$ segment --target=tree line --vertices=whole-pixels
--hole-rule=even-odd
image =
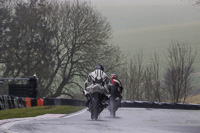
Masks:
[[[86,79],[88,72],[93,70],[96,64],[101,64],[105,66],[107,72],[112,70],[121,63],[121,58],[123,57],[118,47],[108,43],[112,33],[110,24],[107,21],[90,3],[77,1],[66,1],[64,2],[44,0],[30,0],[26,1],[18,0],[20,1],[10,0],[1,0],[0,5],[0,61],[1,77],[27,77],[36,74],[38,78],[38,97],[57,97],[63,95],[65,95],[71,98],[81,98],[77,95],[82,89],[82,79]]]
[[[162,63],[157,53],[154,54],[149,61],[145,61],[143,57],[143,53],[142,51],[135,55],[124,64],[121,68],[124,71],[120,74],[122,77],[122,81],[124,85],[125,90],[124,94],[124,98],[128,100],[154,101],[161,102],[165,101],[169,101],[175,103],[185,102],[186,99],[189,94],[194,86],[194,68],[193,64],[197,53],[197,50],[192,49],[191,45],[187,43],[178,41],[173,41],[169,46],[165,55],[166,60]]]
[[[124,99],[129,100],[141,100],[156,101],[160,102],[164,100],[169,100],[172,102],[184,102],[189,92],[192,88],[191,85],[192,81],[191,76],[194,70],[193,64],[196,54],[192,49],[190,45],[182,42],[173,42],[169,47],[166,55],[165,70],[164,74],[161,74],[161,65],[159,57],[156,52],[147,64],[144,60],[142,51],[130,59],[126,59],[123,53],[118,46],[110,44],[109,41],[112,36],[112,30],[110,25],[106,18],[101,15],[90,3],[77,0],[73,1],[41,0],[0,0],[0,71],[1,77],[26,77],[36,74],[38,79],[38,97],[55,97],[64,96],[70,98],[82,99],[83,97],[81,90],[83,90],[83,83],[89,72],[93,71],[95,64],[102,64],[105,68],[105,72],[109,75],[115,72],[118,74],[124,87]]]

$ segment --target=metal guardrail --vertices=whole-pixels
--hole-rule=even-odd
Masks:
[[[24,98],[20,97],[16,97],[4,95],[0,96],[0,110],[10,109],[17,108],[21,108],[26,107],[26,103]]]
[[[144,101],[122,101],[121,103],[121,107],[136,108],[151,108],[170,109],[179,109],[196,110],[200,110],[200,104],[189,104],[171,103],[163,103]],[[18,97],[3,95],[1,96],[0,97],[0,110],[10,109],[15,108],[22,108],[27,106],[26,99],[25,97]],[[46,106],[51,106],[64,105],[81,106],[85,106],[85,101],[81,100],[72,99],[56,98],[46,98],[42,99],[44,103],[43,105]],[[36,98],[28,98],[31,99],[31,106],[38,106],[38,102],[37,104],[38,99]]]
[[[162,103],[157,102],[141,101],[122,101],[121,103],[121,107],[139,108],[153,108],[168,109],[180,109],[195,110],[200,110],[200,104],[192,104],[184,103],[186,104],[176,103],[166,103],[162,102]]]
[[[19,108],[27,107],[27,105],[29,105],[28,107],[38,106],[38,99],[36,98],[29,98],[30,100],[28,104],[27,103],[26,99],[28,98],[26,97],[19,97],[4,95],[0,95],[0,110],[4,110],[8,109]],[[43,105],[46,106],[52,106],[63,105],[80,106],[85,106],[85,101],[81,100],[70,99],[56,98],[45,98],[43,99],[44,103]]]
[[[31,78],[0,78],[0,81],[5,80],[29,80]]]
[[[0,84],[3,84],[3,81],[6,80],[29,80],[31,78],[4,78],[0,77]]]
[[[15,80],[20,81],[20,80],[22,81],[26,81],[25,85],[24,83],[18,84],[20,83],[8,83],[8,88],[5,89],[5,86],[4,89],[5,91],[6,89],[6,95],[14,96],[19,97],[29,97],[36,98],[37,96],[37,78],[35,74],[34,73],[33,77],[25,78],[14,78],[0,77],[0,84],[3,84],[4,81],[8,81],[13,80],[11,81]]]

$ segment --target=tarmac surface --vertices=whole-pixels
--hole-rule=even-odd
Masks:
[[[52,114],[48,114],[36,117],[26,118],[20,119],[16,119],[0,120],[0,132],[3,133],[200,133],[200,110],[188,110],[166,109],[160,109],[138,108],[121,108],[117,111],[116,118],[109,117],[109,112],[106,108],[100,115],[99,120],[95,121],[90,119],[90,113],[85,109],[81,111],[72,114],[66,115],[58,114],[54,115]]]

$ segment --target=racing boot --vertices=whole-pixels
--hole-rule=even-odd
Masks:
[[[91,98],[89,94],[86,94],[86,98],[87,100],[85,104],[89,109],[89,104],[91,100]]]
[[[108,103],[109,97],[105,95],[103,95],[102,101],[102,105],[106,108],[108,105]]]

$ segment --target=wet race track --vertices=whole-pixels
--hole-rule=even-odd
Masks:
[[[5,133],[200,133],[200,110],[185,110],[157,109],[135,108],[120,108],[117,112],[117,118],[111,118],[107,109],[102,112],[98,121],[92,121],[90,118],[90,113],[85,109],[79,112],[73,114],[67,115],[55,115],[52,117],[47,116],[37,118],[21,119],[16,121],[5,123],[0,125],[0,132]]]

